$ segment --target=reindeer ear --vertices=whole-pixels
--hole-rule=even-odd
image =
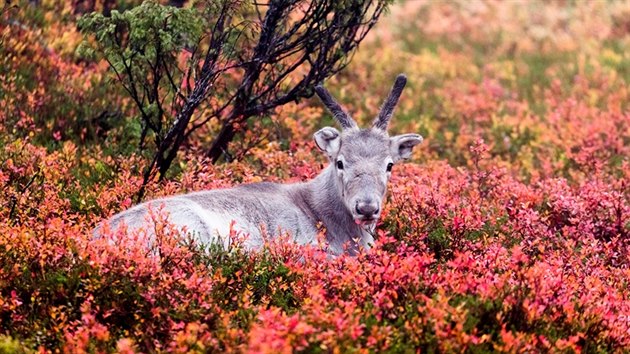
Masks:
[[[314,134],[314,138],[315,142],[319,149],[327,153],[328,157],[332,159],[339,152],[341,139],[340,132],[336,129],[332,127],[324,127],[318,131]]]
[[[411,157],[412,151],[414,147],[422,142],[423,140],[422,136],[415,134],[404,134],[402,135],[394,136],[390,138],[390,147],[393,160],[396,162],[403,159],[407,159]]]

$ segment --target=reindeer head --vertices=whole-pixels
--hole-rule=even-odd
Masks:
[[[410,157],[414,146],[422,142],[423,138],[417,134],[406,134],[390,137],[387,132],[388,123],[393,113],[406,82],[406,77],[402,74],[397,77],[394,85],[372,126],[366,129],[360,129],[352,118],[341,107],[325,88],[319,86],[315,88],[317,95],[343,128],[342,133],[332,127],[324,127],[313,135],[318,148],[326,153],[335,170],[337,186],[345,205],[355,221],[362,224],[374,224],[379,217],[383,200],[393,164]]]

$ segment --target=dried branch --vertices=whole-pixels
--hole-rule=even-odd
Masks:
[[[199,128],[216,119],[220,124],[220,129],[206,154],[215,162],[228,153],[229,143],[247,126],[246,122],[253,117],[259,117],[281,105],[313,95],[314,86],[343,69],[348,64],[350,56],[383,12],[391,0],[352,0],[341,2],[334,0],[271,0],[263,2],[254,0],[208,0],[191,9],[170,8],[154,3],[143,3],[142,9],[123,14],[112,13],[112,19],[92,15],[85,20],[87,32],[107,34],[103,47],[118,55],[117,59],[108,58],[118,80],[129,94],[138,108],[143,125],[141,148],[148,133],[154,134],[155,153],[144,174],[144,185],[155,177],[164,178],[182,144]],[[191,56],[184,68],[180,68],[176,58],[183,53]],[[163,38],[178,38],[184,43],[162,42]],[[200,111],[201,105],[213,97],[213,104]],[[134,32],[135,37],[129,34],[146,22],[152,25]],[[197,23],[204,23],[205,27],[197,34]],[[185,39],[195,37],[196,44]],[[147,36],[143,41],[137,40],[138,36]],[[304,71],[300,77],[295,74],[298,70]],[[144,187],[139,192],[140,199],[144,192]],[[113,24],[117,30],[110,33]]]

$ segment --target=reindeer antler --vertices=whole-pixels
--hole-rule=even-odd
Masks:
[[[397,104],[401,94],[406,84],[407,80],[406,76],[403,74],[397,75],[397,77],[389,95],[385,101],[378,115],[373,124],[373,127],[381,130],[386,131],[394,110]]]
[[[315,87],[315,91],[320,99],[327,108],[344,129],[357,128],[357,124],[332,96],[321,84]]]

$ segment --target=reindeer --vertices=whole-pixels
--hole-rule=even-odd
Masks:
[[[387,132],[388,125],[406,82],[406,77],[401,74],[397,78],[371,128],[360,129],[357,124],[323,86],[316,87],[315,92],[344,130],[340,131],[332,127],[325,127],[315,133],[314,138],[317,147],[327,155],[330,163],[317,177],[305,183],[281,184],[266,182],[242,185],[232,188],[197,192],[189,194],[172,196],[143,203],[112,217],[108,224],[114,230],[124,223],[130,231],[147,225],[150,210],[161,208],[167,213],[171,224],[190,233],[202,244],[221,243],[227,248],[230,228],[247,235],[244,245],[246,249],[258,249],[263,245],[266,237],[275,237],[287,233],[299,244],[318,244],[318,223],[325,227],[329,254],[339,255],[345,252],[354,256],[362,249],[368,250],[374,242],[373,233],[377,221],[381,214],[383,200],[393,164],[410,157],[413,148],[424,140],[419,134],[405,134],[390,137]]]

